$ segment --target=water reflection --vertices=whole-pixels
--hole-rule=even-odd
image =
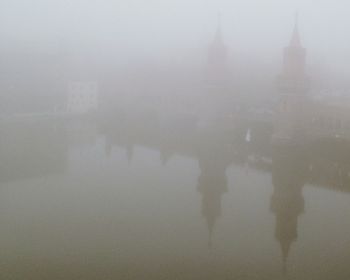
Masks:
[[[5,182],[15,180],[25,180],[34,177],[42,177],[50,174],[61,173],[65,170],[67,162],[68,148],[67,136],[65,127],[62,123],[41,121],[43,122],[17,122],[4,124],[0,124],[1,137],[0,140],[0,181]]]
[[[200,175],[198,179],[198,184],[197,189],[201,196],[201,212],[206,221],[209,234],[208,246],[212,248],[212,236],[215,224],[221,215],[222,207],[222,195],[228,191],[226,172],[227,167],[231,162],[231,158],[222,146],[212,143],[212,145],[208,146],[203,145],[199,146],[198,159],[200,171]]]
[[[275,228],[275,238],[280,244],[282,253],[283,267],[283,271],[286,272],[287,266],[287,259],[293,242],[297,241],[298,231],[298,218],[304,211],[304,200],[302,190],[306,181],[306,177],[307,165],[304,157],[305,156],[294,151],[294,153],[289,152],[288,154],[276,155],[273,160],[272,175],[273,193],[271,197],[271,211],[274,213],[276,221]]]
[[[42,231],[34,231],[40,240],[61,231],[63,238],[49,244],[39,243],[44,246],[57,248],[70,243],[69,252],[80,260],[92,255],[98,259],[99,248],[108,248],[121,252],[119,256],[126,264],[131,257],[135,262],[134,270],[145,274],[144,255],[151,256],[152,262],[161,264],[167,269],[172,269],[176,260],[181,259],[192,275],[200,275],[204,271],[218,274],[227,271],[231,275],[243,274],[250,280],[250,270],[259,271],[260,265],[265,267],[260,272],[263,279],[281,273],[281,269],[291,277],[303,276],[302,262],[312,250],[312,246],[327,246],[306,241],[310,233],[317,234],[311,223],[301,222],[304,216],[318,217],[323,215],[312,209],[312,199],[325,189],[332,192],[321,195],[324,201],[331,200],[335,191],[347,202],[349,189],[349,164],[346,144],[330,149],[327,143],[319,143],[302,149],[294,147],[276,149],[268,145],[267,136],[268,127],[251,127],[246,123],[238,123],[231,129],[219,129],[215,126],[197,127],[186,120],[161,120],[150,114],[142,116],[125,116],[121,118],[102,118],[98,122],[84,121],[49,122],[3,125],[0,147],[1,159],[1,186],[31,186],[30,191],[24,188],[3,188],[1,198],[11,200],[11,207],[3,201],[7,208],[0,216],[8,227],[8,235],[0,233],[0,241],[9,244],[7,250],[16,248],[16,252],[25,252],[35,260],[35,248],[27,248],[24,241],[11,229],[14,223],[22,223],[28,235],[34,234],[31,227],[46,228]],[[23,213],[15,208],[24,201],[28,204],[28,196],[34,204],[39,200],[49,203],[37,212],[29,207],[27,213],[41,217],[31,222],[22,217]],[[266,243],[263,256],[259,256],[251,231],[260,232],[254,237]],[[146,159],[138,147],[145,147],[160,154]],[[163,279],[161,269],[154,268],[148,275],[153,275],[155,279]],[[194,260],[200,263],[216,263],[202,270],[193,266]],[[33,178],[45,178],[48,186],[44,192],[39,183]],[[208,245],[211,250],[212,260],[202,260],[208,251]],[[350,226],[339,222],[338,226],[344,230],[344,237]],[[334,241],[333,233],[326,229],[327,241]],[[13,236],[22,241],[15,246],[8,236]],[[66,224],[67,223],[77,231],[73,238]],[[115,253],[108,262],[121,269],[115,261]],[[69,199],[73,190],[80,203]],[[78,149],[91,152],[91,157],[85,157]],[[127,158],[121,158],[117,152],[124,149]],[[49,258],[49,254],[42,247],[42,258]],[[332,218],[324,217],[324,224],[332,224]],[[108,225],[102,221],[107,217],[115,222]],[[5,253],[1,256],[5,263],[9,261],[9,257]],[[271,176],[271,180],[261,180],[263,175]],[[252,213],[257,220],[249,225]],[[96,231],[105,238],[96,240]],[[84,266],[76,269],[89,271],[90,267]],[[11,198],[13,190],[20,201]],[[231,179],[235,180],[234,196]],[[173,236],[168,232],[168,228],[176,232]],[[316,256],[310,264],[319,262]],[[236,204],[242,211],[234,211]],[[85,240],[84,246],[79,245],[80,240]],[[249,130],[250,141],[245,140]],[[239,219],[232,219],[232,215],[238,215]],[[174,185],[178,188],[172,191],[170,187]],[[236,200],[247,201],[245,205]],[[307,189],[310,196],[304,196]],[[128,229],[135,229],[131,235]],[[187,171],[178,166],[186,166]],[[114,271],[117,278],[121,275]],[[221,256],[219,260],[212,256]],[[237,242],[237,247],[231,246]]]

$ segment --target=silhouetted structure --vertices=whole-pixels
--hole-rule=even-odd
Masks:
[[[208,147],[205,150],[201,150],[198,155],[198,160],[201,173],[198,179],[198,183],[197,190],[202,196],[201,210],[202,216],[206,219],[209,235],[208,245],[211,250],[212,246],[212,237],[215,224],[217,220],[221,215],[222,210],[221,205],[222,195],[228,191],[227,184],[226,169],[230,162],[230,158],[225,157],[223,151],[224,150],[217,146],[212,148]]]
[[[296,15],[293,33],[289,45],[284,50],[283,68],[281,74],[278,78],[278,85],[280,93],[280,99],[277,111],[274,140],[278,142],[296,142],[304,139],[308,120],[307,114],[309,110],[308,105],[308,98],[306,94],[308,89],[308,79],[305,71],[306,57],[306,51],[301,44],[301,42],[298,27],[298,19]]]
[[[230,116],[235,106],[233,102],[235,98],[233,95],[234,91],[232,87],[232,79],[230,71],[228,49],[224,42],[220,20],[220,16],[219,16],[217,28],[212,43],[210,44],[207,59],[207,65],[205,73],[204,86],[201,93],[200,100],[196,101],[200,104],[198,112],[200,121],[219,124]]]
[[[209,47],[208,58],[208,82],[213,85],[221,85],[228,82],[229,76],[229,72],[228,51],[227,47],[224,42],[222,32],[220,14],[218,20],[218,24],[213,41]]]
[[[304,209],[304,201],[302,193],[302,189],[305,183],[306,178],[305,177],[307,168],[305,160],[297,155],[289,154],[287,155],[277,156],[273,159],[272,178],[273,188],[274,190],[271,199],[271,210],[275,215],[276,219],[275,230],[275,237],[279,242],[281,247],[284,273],[286,273],[287,260],[292,243],[297,240],[297,235],[298,219],[299,215],[303,213]]]

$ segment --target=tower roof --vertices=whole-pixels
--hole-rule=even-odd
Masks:
[[[223,40],[221,26],[221,15],[222,14],[218,13],[218,23],[216,31],[214,38],[214,44],[219,45],[223,45]]]
[[[280,244],[282,253],[282,270],[285,275],[287,271],[287,261],[291,245],[292,241],[290,240],[280,240]]]
[[[298,13],[296,13],[295,16],[295,21],[294,28],[292,36],[290,43],[290,47],[302,47],[300,37],[298,25]]]

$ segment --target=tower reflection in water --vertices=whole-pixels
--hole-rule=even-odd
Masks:
[[[110,154],[112,147],[116,145],[131,151],[133,146],[139,145],[149,147],[160,151],[161,159],[164,164],[171,155],[183,155],[197,160],[200,171],[196,187],[200,201],[198,210],[203,218],[201,226],[208,232],[204,238],[208,237],[208,243],[210,250],[215,244],[215,232],[218,232],[218,222],[222,216],[222,200],[229,188],[226,170],[232,164],[236,166],[245,166],[249,163],[248,168],[266,174],[271,173],[272,195],[268,197],[269,203],[263,205],[264,209],[271,211],[269,216],[273,215],[275,221],[274,230],[274,237],[280,246],[283,271],[287,273],[287,266],[291,267],[293,247],[298,239],[298,221],[304,209],[303,189],[305,185],[315,185],[319,187],[341,190],[345,188],[348,171],[347,164],[338,162],[339,156],[335,155],[336,162],[332,156],[336,151],[315,146],[305,148],[306,152],[290,148],[283,149],[270,153],[274,148],[263,142],[255,139],[265,139],[254,130],[252,132],[252,140],[248,143],[241,141],[233,141],[233,135],[237,137],[238,132],[216,130],[209,126],[199,129],[179,128],[172,130],[167,129],[167,125],[161,126],[159,121],[153,120],[148,123],[147,130],[141,130],[136,122],[132,124],[127,119],[124,124],[119,125],[109,123],[104,132],[106,137],[106,153]],[[249,176],[240,172],[237,176]],[[266,187],[271,187],[270,182],[267,182]],[[269,239],[273,239],[273,235],[269,235]],[[259,225],[254,225],[259,229]]]
[[[302,190],[306,180],[307,165],[305,159],[297,153],[289,152],[290,153],[275,155],[273,159],[272,173],[273,193],[271,197],[271,211],[274,213],[276,222],[275,227],[275,237],[280,244],[282,255],[284,274],[287,270],[287,259],[291,249],[291,245],[297,240],[298,234],[298,218],[304,211],[304,200]]]
[[[209,234],[208,245],[211,250],[212,246],[212,237],[215,225],[222,212],[222,195],[228,191],[227,183],[226,170],[230,159],[223,156],[222,149],[218,150],[208,150],[204,153],[200,153],[198,159],[201,172],[198,181],[197,189],[201,196],[201,215],[205,218],[207,225]]]

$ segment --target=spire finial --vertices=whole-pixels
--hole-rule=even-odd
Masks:
[[[298,27],[299,17],[299,12],[297,9],[295,12],[295,26]]]
[[[295,20],[293,34],[290,42],[290,46],[297,47],[301,47],[301,43],[300,38],[298,25],[299,23],[299,14],[297,10],[295,13]]]
[[[282,268],[283,274],[286,274],[287,272],[287,261],[291,245],[292,240],[280,240],[280,244],[282,252]]]
[[[222,39],[221,22],[221,12],[218,12],[217,19],[218,20],[217,27],[216,31],[215,36],[214,42],[216,42],[216,44],[222,44]]]

